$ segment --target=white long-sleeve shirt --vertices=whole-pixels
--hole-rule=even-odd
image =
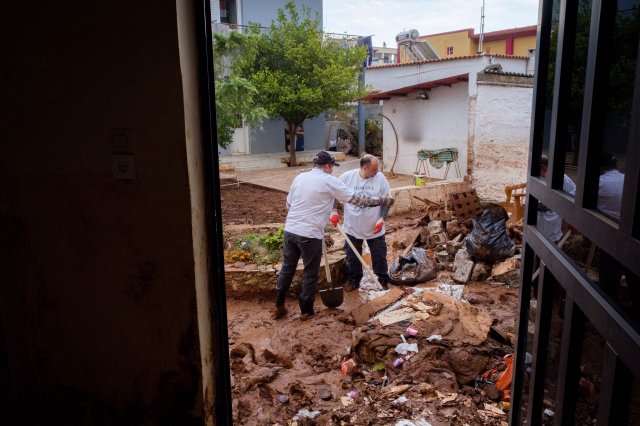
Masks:
[[[285,231],[305,237],[322,239],[324,235],[324,228],[327,223],[332,210],[335,199],[346,204],[354,195],[354,191],[350,189],[337,178],[325,172],[319,168],[314,168],[310,171],[301,173],[293,180],[287,199],[287,205],[289,209],[285,223]]]
[[[557,242],[562,236],[562,232],[561,228],[562,224],[562,218],[558,214],[551,210],[537,212],[537,224],[536,226],[541,233],[552,242]],[[567,175],[564,175],[563,186],[563,191],[575,197],[576,185]]]

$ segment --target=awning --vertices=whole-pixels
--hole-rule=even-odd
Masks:
[[[368,102],[382,100],[387,100],[395,96],[399,97],[406,96],[410,93],[423,91],[424,90],[442,86],[450,86],[453,84],[468,81],[468,74],[461,74],[459,75],[445,78],[403,87],[384,92],[377,92],[371,93],[364,97],[356,100],[361,101],[366,101]]]

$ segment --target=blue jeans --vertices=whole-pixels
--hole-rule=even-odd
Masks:
[[[381,285],[385,288],[387,287],[389,280],[387,261],[387,247],[384,235],[371,239],[366,240],[372,256],[373,271],[376,275]],[[363,269],[361,263],[345,240],[345,246],[348,274],[349,287],[353,289],[358,288],[363,275]],[[347,234],[350,240],[361,255],[363,240]]]
[[[293,233],[285,232],[283,245],[284,253],[284,258],[282,266],[277,279],[277,287],[276,306],[283,306],[296,270],[298,260],[302,257],[304,267],[302,289],[299,299],[301,313],[312,314],[316,292],[322,254],[322,240],[308,237],[304,237]]]

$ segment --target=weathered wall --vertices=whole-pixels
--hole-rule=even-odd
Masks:
[[[479,75],[477,90],[475,128],[473,134],[473,150],[474,156],[472,168],[473,185],[481,199],[504,200],[504,186],[524,182],[526,178],[532,99],[532,90],[530,79],[515,77],[489,77],[493,81],[482,81]]]
[[[399,149],[394,171],[401,174],[412,174],[416,170],[417,158],[417,152],[422,149],[432,149],[454,147],[458,148],[459,156],[458,161],[462,178],[465,172],[467,158],[468,122],[468,96],[467,83],[461,83],[446,87],[440,87],[433,89],[429,92],[429,100],[420,99],[417,92],[406,97],[394,97],[389,100],[384,101],[384,113],[393,123],[397,132]],[[396,153],[395,135],[388,120],[384,120],[383,129],[384,146],[383,150],[384,164],[385,171],[389,171]],[[429,165],[429,171],[432,177],[440,178],[444,177],[445,166],[438,170]],[[447,178],[456,178],[456,173],[452,164]]]
[[[2,185],[0,280],[0,310],[4,355],[3,369],[9,372],[3,387],[10,397],[3,418],[18,414],[21,423],[190,424],[199,413],[200,381],[189,192],[185,146],[185,131],[175,2],[111,0],[85,7],[73,2],[14,2],[3,9],[0,26],[5,44],[1,78],[4,109],[3,152],[0,156],[0,181]],[[124,148],[135,156],[136,179],[128,181],[114,179],[111,168],[115,129],[128,129],[132,139]]]

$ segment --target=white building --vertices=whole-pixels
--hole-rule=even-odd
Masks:
[[[385,171],[389,171],[395,160],[394,173],[412,174],[417,170],[418,151],[448,148],[456,148],[458,152],[458,164],[461,174],[457,176],[455,164],[451,165],[446,179],[462,179],[468,175],[480,197],[484,199],[504,200],[504,185],[525,182],[526,175],[532,96],[532,76],[527,74],[528,57],[479,55],[467,57],[385,65],[366,68],[366,84],[374,90],[364,99],[383,102],[384,125],[383,129],[384,145],[383,153]],[[446,167],[436,168],[427,163],[428,171],[431,177],[444,178]]]

